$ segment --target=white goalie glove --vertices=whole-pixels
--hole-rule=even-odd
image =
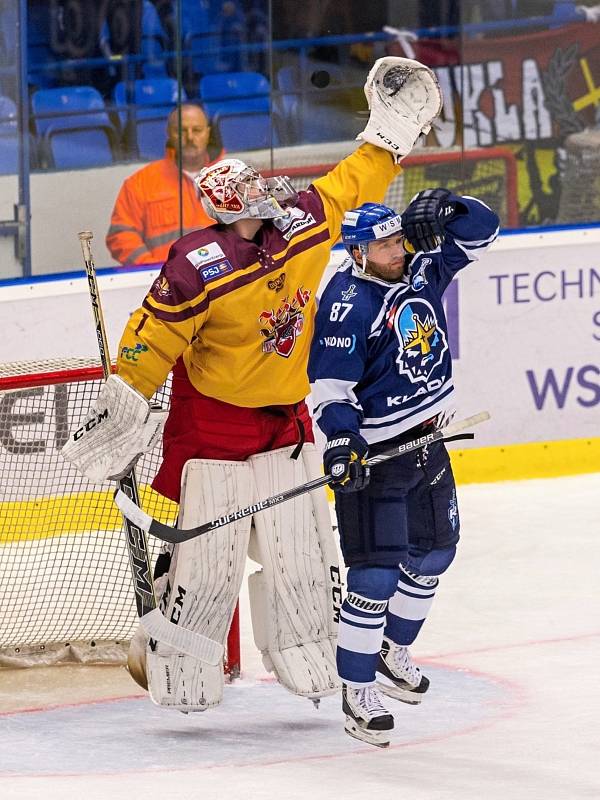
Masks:
[[[103,482],[108,478],[117,479],[127,474],[140,455],[152,449],[160,436],[168,411],[152,409],[146,398],[117,375],[111,375],[106,381],[88,415],[77,429],[72,432],[62,451],[62,455],[90,480],[97,483]]]
[[[397,162],[410,153],[419,136],[428,132],[442,108],[443,97],[434,71],[415,60],[391,56],[378,59],[369,73],[364,89],[371,115],[366,127],[357,137],[389,151],[394,155]]]

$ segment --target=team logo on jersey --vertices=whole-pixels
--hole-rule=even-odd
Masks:
[[[165,298],[170,296],[170,286],[167,278],[163,276],[159,276],[155,281],[152,287],[151,292],[158,297]]]
[[[282,289],[284,285],[286,277],[285,273],[281,273],[280,275],[275,278],[268,281],[267,284],[268,288],[275,291],[278,291]]]
[[[268,353],[274,352],[286,358],[290,356],[294,348],[297,336],[302,333],[304,325],[304,315],[303,310],[311,296],[311,291],[299,287],[291,300],[287,296],[283,299],[277,311],[273,309],[262,312],[259,317],[260,332],[264,339],[262,346],[263,352]]]
[[[407,375],[412,383],[422,383],[428,381],[433,371],[442,361],[444,355],[448,349],[446,334],[438,324],[436,315],[432,307],[427,301],[420,299],[409,299],[402,304],[395,315],[394,322],[394,328],[401,344],[397,361],[400,373]]]
[[[343,301],[346,302],[348,301],[357,295],[356,288],[355,284],[351,284],[346,290],[342,291],[341,296]]]
[[[425,268],[432,263],[432,258],[423,258],[419,264],[419,268],[411,277],[411,286],[414,291],[421,291],[427,284],[427,280],[425,276]]]
[[[215,242],[211,242],[187,253],[186,257],[193,265],[197,269],[206,264],[225,258],[225,254],[219,244]]]

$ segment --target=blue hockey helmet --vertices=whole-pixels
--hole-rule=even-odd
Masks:
[[[354,248],[358,248],[362,256],[362,266],[365,270],[369,242],[386,238],[393,235],[397,235],[402,232],[401,215],[386,205],[375,203],[365,203],[356,209],[346,212],[342,221],[341,230],[342,241],[346,249],[351,255]]]

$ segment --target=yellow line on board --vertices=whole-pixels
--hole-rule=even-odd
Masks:
[[[460,450],[449,451],[456,482],[460,484],[557,477],[583,473],[600,472],[600,438],[562,440]]]
[[[556,477],[581,473],[600,472],[600,438],[555,441],[449,451],[457,484],[477,483]],[[54,536],[118,530],[122,528],[122,518],[112,499],[112,491],[99,492],[86,492],[60,497],[52,497],[21,501],[0,503],[0,544],[18,541],[45,539]],[[164,522],[172,523],[176,516],[178,505],[160,496],[147,485],[140,487],[142,505],[147,512]],[[333,500],[333,493],[327,488],[328,499]]]
[[[592,438],[543,442],[470,449],[466,450],[449,450],[453,471],[457,484],[479,483],[556,477],[584,473],[600,472],[600,438]],[[332,491],[327,486],[327,495],[330,501],[334,499]]]
[[[41,497],[31,500],[0,502],[0,543],[5,544],[9,542],[45,539],[55,536],[88,533],[92,531],[111,531],[120,530],[122,526],[122,516],[114,503],[112,490],[77,493],[63,496]],[[146,511],[164,522],[173,522],[177,513],[177,505],[156,493],[147,484],[140,488],[141,502]]]

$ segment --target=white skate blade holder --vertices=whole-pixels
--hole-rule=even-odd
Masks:
[[[380,748],[387,748],[390,744],[390,730],[377,730],[367,729],[359,725],[357,721],[350,716],[346,716],[345,729],[347,734],[356,739]]]
[[[396,685],[391,679],[377,671],[377,687],[380,692],[391,698],[407,704],[416,705],[421,704],[423,697],[423,693],[418,693],[407,688],[405,689]]]

